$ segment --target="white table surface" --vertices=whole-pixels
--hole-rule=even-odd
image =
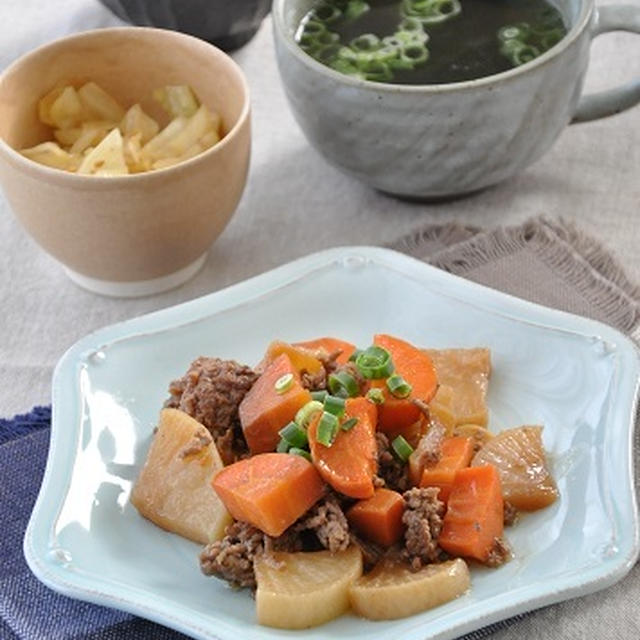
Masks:
[[[136,300],[104,299],[79,289],[67,279],[58,265],[23,232],[0,193],[0,416],[6,417],[49,402],[51,376],[54,365],[67,348],[86,333],[105,325],[205,294],[313,251],[344,244],[382,244],[427,224],[455,221],[486,227],[518,223],[532,216],[565,217],[602,241],[625,266],[630,279],[640,282],[639,222],[640,210],[640,107],[601,121],[568,127],[549,153],[520,176],[472,197],[443,204],[411,204],[386,197],[336,171],[310,148],[290,113],[277,72],[269,18],[252,41],[233,55],[246,73],[252,93],[253,119],[253,151],[249,182],[234,218],[210,251],[205,267],[192,281],[168,293]],[[73,31],[122,24],[95,0],[0,0],[0,70],[29,49]],[[623,32],[600,37],[594,43],[586,91],[598,90],[640,78],[640,37]],[[640,0],[628,0],[639,7]]]

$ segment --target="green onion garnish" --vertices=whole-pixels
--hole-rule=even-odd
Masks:
[[[279,453],[286,453],[288,452],[290,447],[290,443],[286,440],[283,437],[278,443],[276,450]]]
[[[323,413],[317,428],[317,442],[329,448],[332,445],[338,430],[339,426],[338,418],[334,415],[325,411]]]
[[[378,379],[388,377],[394,370],[394,366],[389,352],[381,347],[373,345],[360,354],[356,360],[356,365],[363,376],[368,379]]]
[[[375,404],[383,404],[385,400],[384,394],[382,390],[378,388],[372,388],[367,391],[366,396],[367,399]]]
[[[361,349],[358,349],[356,348],[349,358],[349,361],[355,363],[355,360],[356,362],[358,356],[363,352]]]
[[[312,391],[311,394],[312,400],[317,401],[323,403],[328,393],[326,390],[320,390],[318,391]]]
[[[294,422],[290,422],[277,433],[292,446],[297,447],[303,447],[307,445],[308,441],[306,431]]]
[[[330,390],[333,395],[341,397],[354,397],[358,395],[360,390],[357,381],[352,375],[345,371],[340,371],[335,373],[330,374],[328,378],[328,385]]]
[[[300,427],[306,429],[314,413],[324,410],[322,402],[316,400],[312,400],[299,409],[294,418],[294,423]]]
[[[344,431],[348,431],[352,429],[357,423],[359,418],[353,417],[344,421],[341,425],[341,429]]]
[[[406,462],[414,450],[404,437],[402,435],[398,435],[392,442],[391,445],[394,451],[398,457],[401,461]]]
[[[278,394],[283,394],[292,387],[294,381],[294,377],[292,373],[287,373],[277,379],[274,385],[275,389]]]
[[[331,395],[327,395],[324,402],[324,411],[337,417],[338,418],[344,414],[345,410],[345,399],[335,396]]]
[[[301,448],[295,447],[291,447],[288,451],[289,454],[298,455],[305,458],[310,461],[311,461],[311,457],[310,453],[306,450]]]
[[[401,376],[395,373],[386,380],[386,384],[390,392],[395,396],[399,398],[404,398],[408,397],[412,390],[412,386]]]

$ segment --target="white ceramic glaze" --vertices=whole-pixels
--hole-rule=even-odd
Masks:
[[[54,376],[51,448],[42,487],[26,533],[24,548],[29,566],[42,582],[66,595],[130,611],[201,639],[260,640],[283,638],[370,640],[451,638],[517,613],[604,588],[625,576],[638,555],[638,521],[632,474],[633,415],[640,366],[634,346],[625,336],[602,324],[535,305],[456,277],[389,250],[353,246],[321,252],[206,297],[106,328],[82,339],[60,360]],[[490,426],[495,431],[523,423],[544,423],[544,441],[561,496],[550,508],[523,517],[507,534],[515,558],[498,570],[472,569],[472,591],[451,603],[404,620],[372,623],[348,614],[319,628],[298,632],[285,632],[258,626],[251,594],[232,590],[220,581],[202,576],[197,562],[198,546],[160,529],[140,517],[128,500],[131,486],[141,468],[169,382],[183,373],[193,358],[205,354],[256,364],[273,338],[295,341],[332,334],[366,347],[374,332],[390,332],[427,347],[486,346],[492,350],[493,371],[489,394]]]
[[[273,23],[279,70],[293,114],[310,142],[331,164],[379,190],[406,197],[431,198],[461,195],[495,184],[523,170],[547,151],[565,126],[574,119],[587,120],[618,112],[640,102],[640,84],[636,83],[579,101],[592,37],[617,28],[640,33],[640,7],[617,6],[595,9],[593,0],[556,0],[570,31],[561,42],[538,58],[518,68],[476,80],[445,85],[410,86],[370,82],[341,74],[319,63],[302,51],[293,39],[297,25],[314,0],[274,0]]]
[[[151,295],[170,290],[183,284],[193,277],[202,267],[206,260],[207,254],[205,253],[189,265],[171,274],[153,279],[128,282],[122,282],[98,279],[89,277],[63,266],[65,273],[77,285],[91,292],[110,297],[133,298]]]

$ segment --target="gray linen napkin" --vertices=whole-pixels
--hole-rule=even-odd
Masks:
[[[536,218],[520,226],[483,232],[476,228],[451,224],[428,228],[392,243],[389,247],[404,252],[454,274],[534,302],[591,318],[609,324],[629,336],[640,346],[640,288],[627,279],[622,268],[600,243],[566,222]],[[640,563],[636,563],[628,575],[614,586],[591,595],[547,607],[531,614],[518,616],[468,634],[464,640],[477,640],[488,637],[494,640],[512,640],[533,636],[537,640],[587,638],[627,640],[640,638],[640,616],[637,611],[640,600]],[[635,467],[636,493],[640,496],[640,428],[635,429]]]

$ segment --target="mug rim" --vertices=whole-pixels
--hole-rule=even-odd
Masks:
[[[498,81],[507,80],[526,73],[544,65],[567,49],[573,42],[579,38],[590,22],[595,6],[595,0],[581,0],[580,14],[574,24],[558,43],[531,61],[508,70],[460,82],[424,84],[407,84],[371,81],[346,75],[323,64],[304,52],[295,40],[286,25],[284,17],[285,8],[296,0],[273,0],[272,10],[274,30],[280,37],[276,38],[303,64],[318,72],[342,83],[361,90],[391,93],[406,93],[437,94],[468,90],[494,84]]]
[[[214,54],[224,59],[240,83],[243,96],[242,107],[233,126],[216,144],[197,155],[172,166],[145,172],[116,176],[81,175],[47,166],[36,162],[25,157],[0,137],[0,158],[12,163],[18,168],[32,174],[45,175],[50,181],[57,182],[73,181],[86,187],[92,186],[105,189],[106,185],[133,185],[149,179],[161,178],[169,172],[180,172],[202,162],[209,156],[222,152],[246,125],[250,117],[251,96],[249,86],[243,71],[235,60],[225,52],[209,42],[185,33],[153,27],[133,26],[116,27],[92,29],[67,35],[41,45],[20,56],[0,73],[0,91],[6,78],[32,59],[44,55],[69,43],[92,39],[97,36],[122,33],[127,34],[138,34],[142,32],[164,38],[188,40],[202,49],[209,48]]]

